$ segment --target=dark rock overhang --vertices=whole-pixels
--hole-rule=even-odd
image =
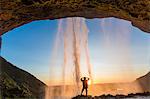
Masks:
[[[69,17],[75,17],[96,18],[100,18],[113,17],[131,21],[132,25],[140,29],[145,32],[150,33],[150,0],[1,0],[0,3],[1,7],[0,14],[0,35],[1,35],[7,32],[24,24],[37,20],[51,19],[55,19]]]

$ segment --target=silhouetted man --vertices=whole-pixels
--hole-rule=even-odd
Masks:
[[[86,97],[88,93],[88,89],[87,91],[88,87],[88,82],[89,78],[87,77],[82,77],[81,79],[83,87],[82,86],[81,96],[85,88],[86,92]]]

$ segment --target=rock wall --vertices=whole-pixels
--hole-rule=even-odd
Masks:
[[[48,86],[46,85],[41,81],[34,76],[27,72],[15,66],[6,60],[2,57],[0,55],[0,91],[1,91],[0,95],[0,99],[44,99],[45,95],[45,88]]]
[[[27,23],[37,20],[51,19],[55,19],[67,17],[76,17],[95,18],[99,18],[114,17],[123,19],[131,21],[133,25],[146,32],[150,33],[150,0],[0,0],[0,27],[0,35],[1,35],[15,28]]]

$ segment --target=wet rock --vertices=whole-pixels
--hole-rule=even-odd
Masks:
[[[89,96],[78,95],[78,96],[71,98],[74,99],[95,99],[93,97],[89,95]]]
[[[150,0],[56,0],[7,0],[1,0],[0,4],[1,8],[0,15],[0,36],[8,31],[9,31],[22,25],[36,20],[53,19],[68,17],[70,16],[75,17],[95,18],[99,18],[114,17],[119,18],[131,21],[133,25],[146,32],[150,32]]]
[[[126,95],[119,94],[121,95],[113,95],[109,94],[107,95],[93,96],[95,97],[89,96],[82,96],[78,95],[78,96],[71,98],[74,99],[127,99],[131,98],[138,99],[143,99],[145,97],[147,99],[149,99],[150,95],[150,92],[146,92],[142,93],[140,93],[132,94],[134,93]]]

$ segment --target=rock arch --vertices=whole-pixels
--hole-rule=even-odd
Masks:
[[[99,18],[114,17],[131,21],[133,26],[137,27],[143,31],[150,33],[150,0],[1,0],[0,3],[1,7],[0,12],[0,35],[1,35],[15,28],[27,23],[37,20],[51,19],[55,19],[67,17],[76,17],[74,16],[89,18]]]

